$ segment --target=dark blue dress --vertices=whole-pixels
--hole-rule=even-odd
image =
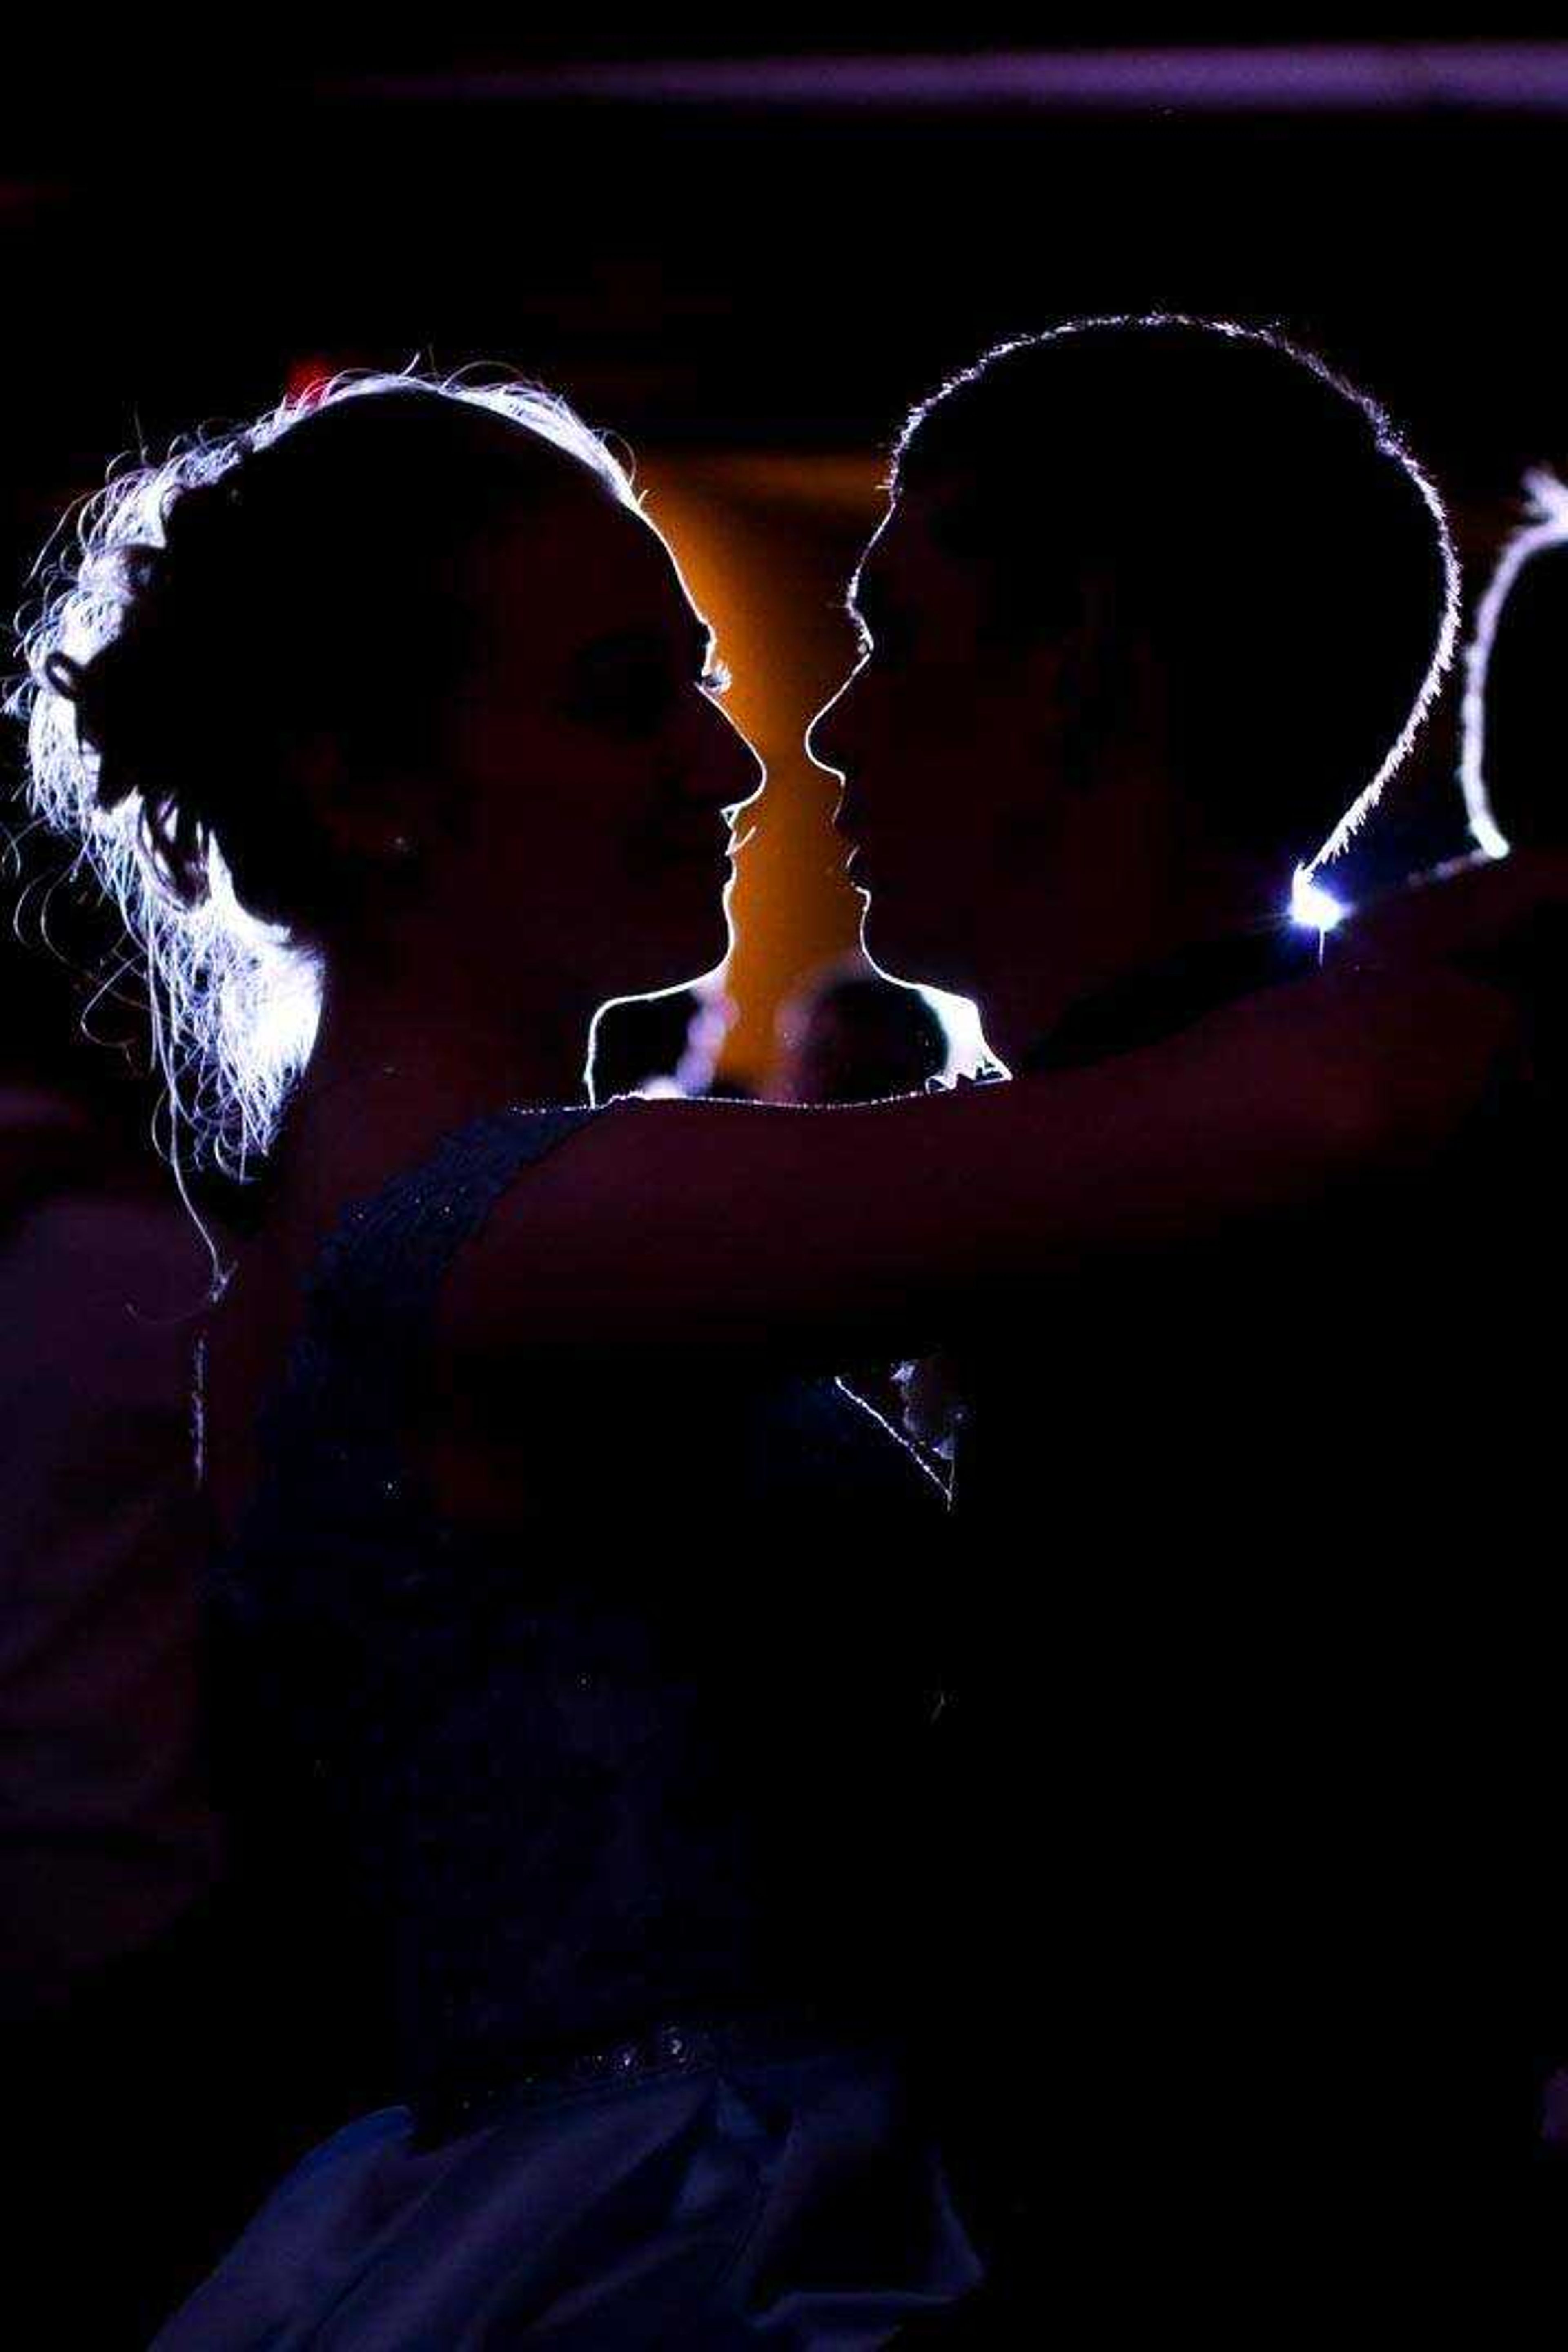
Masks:
[[[433,1402],[432,1319],[444,1274],[501,1192],[591,1113],[510,1109],[472,1123],[342,1218],[317,1261],[284,1382],[267,1416],[258,1493],[216,1576],[214,1689],[242,1869],[270,1895],[279,1988],[375,2104],[301,2163],[158,2341],[161,2347],[867,2347],[890,2341],[908,2315],[960,2301],[978,2275],[916,2087],[925,2000],[914,1958],[933,1893],[923,1777],[939,1697],[931,1564],[942,1499],[913,1458],[837,1388],[680,1354],[679,1332],[643,1361],[554,1347],[479,1404],[515,1431],[516,1479],[503,1524],[441,1517],[424,1490],[405,1437]]]

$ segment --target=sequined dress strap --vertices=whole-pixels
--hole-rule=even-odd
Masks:
[[[510,1108],[483,1115],[445,1136],[426,1160],[344,1207],[305,1276],[303,1321],[289,1349],[282,1381],[262,1414],[260,1477],[234,1555],[214,1563],[216,1583],[232,1602],[246,1601],[247,1533],[298,1504],[304,1486],[317,1510],[340,1502],[356,1515],[373,1496],[405,1522],[424,1516],[409,1488],[402,1442],[409,1405],[428,1367],[432,1324],[442,1283],[459,1248],[473,1236],[518,1174],[597,1114],[587,1106],[542,1109]]]
[[[443,1278],[458,1247],[474,1234],[519,1171],[596,1115],[589,1107],[509,1108],[484,1115],[444,1137],[424,1162],[392,1178],[374,1193],[348,1204],[320,1252],[307,1288],[313,1297],[331,1291],[345,1303],[355,1298],[412,1336],[422,1336]]]

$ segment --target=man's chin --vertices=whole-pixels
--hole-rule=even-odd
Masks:
[[[900,926],[886,908],[868,898],[861,914],[860,942],[865,956],[882,977],[900,985],[949,988],[954,984],[942,976],[940,949]]]

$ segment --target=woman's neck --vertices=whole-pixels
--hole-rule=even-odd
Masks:
[[[333,989],[329,982],[316,1046],[288,1117],[282,1145],[289,1178],[308,1196],[353,1191],[416,1160],[442,1136],[470,1119],[510,1105],[570,1103],[584,1100],[589,1028],[595,1007],[562,990],[548,1014],[542,1003],[503,1019],[493,1007],[455,995],[440,1004],[408,1001],[396,990]]]

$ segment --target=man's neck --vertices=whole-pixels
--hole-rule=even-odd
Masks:
[[[1229,887],[1172,897],[1150,908],[1144,919],[1071,930],[1039,919],[1012,927],[996,943],[998,952],[975,990],[987,1041],[1005,1064],[1016,1069],[1074,1003],[1208,942],[1241,933],[1272,934],[1286,918],[1279,889],[1252,873]]]

